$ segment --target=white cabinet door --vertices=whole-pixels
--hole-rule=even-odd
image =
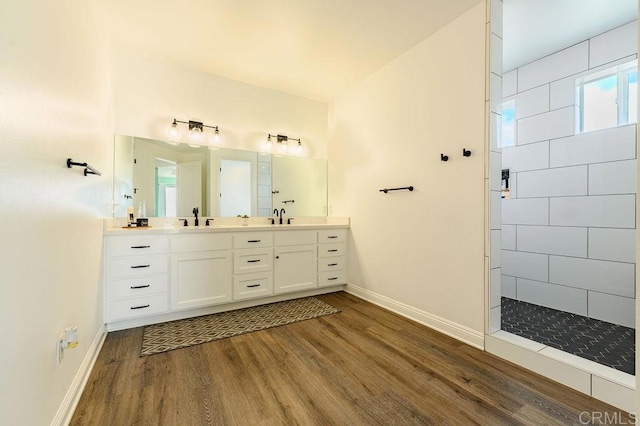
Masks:
[[[171,308],[175,310],[182,309],[208,306],[227,302],[232,300],[233,283],[232,270],[232,260],[233,256],[231,251],[212,251],[208,252],[175,254],[171,256]]]
[[[292,246],[284,247],[275,247],[274,252],[275,257],[274,264],[274,293],[283,293],[315,288],[317,288],[317,245],[313,245]]]

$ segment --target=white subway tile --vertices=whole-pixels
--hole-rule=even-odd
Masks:
[[[588,316],[596,319],[632,328],[635,328],[635,298],[617,296],[593,291],[590,291],[588,301]]]
[[[637,160],[625,160],[619,161],[589,165],[589,195],[627,194],[632,193],[637,193]]]
[[[519,173],[511,172],[510,173],[509,181],[510,193],[510,198],[516,199],[517,197],[517,183],[518,179],[517,178]]]
[[[497,75],[502,75],[503,44],[503,40],[495,34],[491,34],[491,45],[490,60],[491,72]],[[502,98],[500,94],[500,102]]]
[[[605,64],[626,56],[632,55],[637,53],[638,39],[638,20],[614,29],[590,39],[590,68]]]
[[[511,97],[517,93],[517,69],[510,71],[503,74],[502,88],[503,90],[502,94],[503,98]]]
[[[588,60],[589,54],[588,47],[589,43],[586,41],[555,53],[519,68],[518,71],[518,90],[523,91],[553,81],[587,70],[589,67]]]
[[[550,141],[550,167],[557,167],[633,159],[636,157],[636,125],[630,125],[598,131],[585,133]]]
[[[540,281],[548,281],[549,271],[548,255],[502,250],[502,264],[501,268],[503,274],[520,278],[525,278]]]
[[[491,111],[496,113],[501,114],[502,110],[502,78],[495,74],[491,73],[490,78],[490,99]]]
[[[516,112],[516,119],[520,119],[550,111],[549,110],[550,102],[549,84],[546,84],[527,91],[518,93],[516,96],[515,106]]]
[[[636,229],[630,229],[596,228],[590,228],[588,242],[589,252],[589,258],[595,259],[634,263],[636,262]]]
[[[502,37],[503,21],[503,0],[491,0],[491,31],[500,37]]]
[[[269,185],[258,185],[258,196],[261,197],[271,197],[271,186]]]
[[[550,216],[550,225],[569,226],[603,227],[608,228],[635,228],[635,195],[609,195],[607,196],[567,197],[551,198],[549,202]]]
[[[516,291],[516,278],[511,276],[501,275],[501,296],[516,299],[517,296]]]
[[[550,90],[550,109],[552,110],[575,105],[576,103],[576,85],[575,83],[576,77],[568,77],[551,83]]]
[[[518,198],[545,197],[587,195],[587,166],[586,166],[567,167],[534,171],[524,172],[519,173],[518,182]]]
[[[490,274],[490,307],[492,308],[498,306],[500,306],[501,302],[501,283],[500,285],[501,280],[500,267],[495,269],[491,269]]]
[[[271,176],[268,174],[264,174],[258,173],[257,175],[258,181],[258,185],[266,185],[270,187],[271,185]]]
[[[501,179],[502,161],[502,157],[501,153],[490,152],[490,172],[489,170],[490,178],[490,189],[493,191],[501,191]]]
[[[520,300],[554,309],[585,316],[587,315],[587,290],[551,284],[543,282],[517,278],[517,288],[518,300]]]
[[[501,308],[502,307],[499,306],[492,308],[490,310],[490,322],[489,326],[490,330],[490,333],[494,333],[500,330],[501,328]]]
[[[560,109],[522,119],[517,121],[517,144],[520,145],[547,140],[565,137],[574,134],[574,109],[570,107]]]
[[[502,249],[509,250],[516,250],[516,231],[517,225],[502,225]]]
[[[490,229],[494,230],[501,228],[502,216],[502,204],[501,191],[491,191],[490,194],[491,199],[490,210]]]
[[[490,112],[490,131],[491,152],[502,152],[502,116],[494,112]]]
[[[492,269],[501,267],[501,230],[491,230],[490,233],[491,242],[490,243],[491,246],[490,251],[490,268]]]
[[[529,226],[517,225],[517,251],[531,252],[579,257],[587,257],[587,228],[575,227],[541,226]]]
[[[549,283],[563,285],[627,297],[634,297],[635,291],[635,268],[633,264],[558,256],[551,255],[549,259]],[[505,274],[507,263],[505,258],[503,269]]]
[[[502,169],[510,169],[511,173],[532,170],[545,169],[549,167],[549,140],[543,142],[535,143],[507,148],[504,148],[502,154]]]
[[[636,390],[613,382],[613,381],[605,379],[596,375],[592,375],[592,390],[591,395],[595,398],[628,412],[633,412],[636,408]],[[622,424],[627,420],[621,420],[617,423]],[[637,420],[637,415],[633,417]]]
[[[549,215],[549,199],[545,198],[537,199],[503,199],[502,206],[502,222],[506,224],[548,225]]]

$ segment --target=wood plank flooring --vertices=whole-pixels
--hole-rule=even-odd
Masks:
[[[430,425],[544,425],[599,424],[598,419],[614,418],[633,424],[629,415],[601,402],[343,292],[318,297],[340,309],[341,313],[160,354],[139,358],[143,328],[109,333],[72,420],[71,425]],[[589,413],[594,413],[593,423],[589,423]]]

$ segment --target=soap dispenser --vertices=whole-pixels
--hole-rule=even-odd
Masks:
[[[143,201],[142,204],[141,216],[139,217],[145,218],[147,217],[146,208],[146,201]]]

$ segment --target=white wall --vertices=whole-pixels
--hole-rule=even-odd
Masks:
[[[481,346],[484,327],[484,190],[485,4],[481,3],[460,17],[336,99],[330,106],[329,129],[329,195],[330,215],[351,216],[348,281],[361,292],[431,319],[432,325],[439,321],[451,332],[451,326]],[[383,194],[379,188],[414,185],[416,190]],[[462,156],[462,148],[470,149],[473,155],[468,158]],[[449,162],[440,162],[441,152],[450,155]]]
[[[113,53],[113,79],[115,106],[115,133],[161,140],[166,140],[169,127],[174,118],[184,121],[192,120],[201,121],[208,125],[219,125],[222,145],[231,148],[257,151],[268,134],[285,134],[296,139],[300,137],[309,157],[327,158],[327,104],[259,87],[181,67],[151,55],[115,45]]]
[[[533,303],[630,327],[635,327],[635,244],[637,175],[635,124],[592,132],[575,134],[575,118],[578,107],[575,94],[576,78],[637,58],[637,20],[536,61],[505,74],[504,100],[515,99],[517,139],[517,146],[502,148],[502,168],[510,169],[511,185],[511,198],[503,200],[502,219],[503,242],[502,263],[502,295]]]
[[[65,0],[56,2],[25,0],[18,2],[4,2],[0,8],[0,25],[2,32],[0,54],[0,189],[0,275],[2,294],[0,300],[0,331],[3,347],[0,369],[0,425],[45,425],[53,421],[77,374],[82,372],[83,360],[90,355],[90,344],[102,331],[102,304],[101,279],[102,217],[109,214],[113,144],[110,128],[110,108],[109,47],[95,1],[78,2]],[[62,365],[56,366],[56,342],[59,333],[69,326],[79,326],[80,344],[75,350],[67,351]],[[81,168],[66,168],[67,157],[90,164],[102,172],[102,176],[83,177]]]

